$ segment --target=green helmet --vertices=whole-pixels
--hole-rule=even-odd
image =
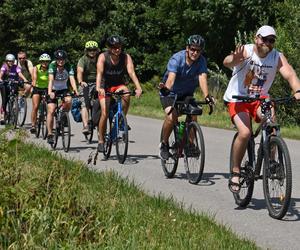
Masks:
[[[85,43],[85,48],[88,49],[97,49],[98,47],[98,43],[95,41],[89,41]]]
[[[46,53],[44,53],[39,57],[39,61],[51,61],[51,57]]]

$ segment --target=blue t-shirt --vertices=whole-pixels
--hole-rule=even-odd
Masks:
[[[207,73],[207,65],[206,58],[202,55],[195,61],[190,65],[186,65],[186,50],[182,50],[174,54],[170,59],[167,66],[167,70],[163,77],[163,82],[166,82],[169,72],[173,72],[177,74],[176,75],[175,81],[171,91],[179,96],[193,95],[195,90],[199,84],[199,75],[203,73]]]

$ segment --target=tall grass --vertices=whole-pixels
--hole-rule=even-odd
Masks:
[[[205,215],[199,215],[193,210],[185,211],[171,199],[165,199],[160,196],[156,197],[151,197],[140,191],[134,183],[120,177],[113,172],[99,173],[91,171],[79,162],[65,160],[60,156],[30,144],[25,144],[18,138],[8,141],[2,131],[0,137],[0,185],[2,189],[0,193],[0,249],[7,249],[167,249],[257,249],[254,244],[245,240],[241,240],[223,226],[216,225],[213,219]]]

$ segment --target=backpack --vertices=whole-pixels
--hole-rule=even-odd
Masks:
[[[72,104],[71,111],[73,118],[75,122],[82,122],[82,119],[80,111],[81,107],[81,103],[79,99],[77,98],[73,98],[72,100]]]

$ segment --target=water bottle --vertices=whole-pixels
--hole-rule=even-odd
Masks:
[[[178,136],[179,140],[181,140],[183,136],[185,127],[185,122],[181,121],[180,123],[179,121],[178,130]]]

